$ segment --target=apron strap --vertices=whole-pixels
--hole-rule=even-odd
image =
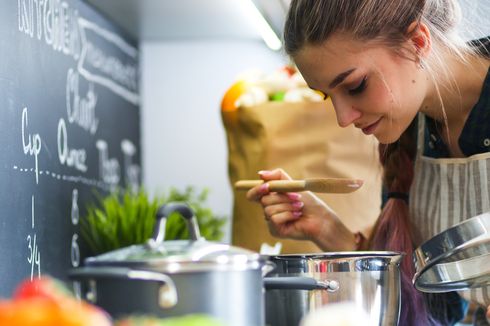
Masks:
[[[418,113],[417,121],[418,125],[417,136],[417,157],[418,157],[422,156],[424,151],[425,135],[425,115],[421,113]]]

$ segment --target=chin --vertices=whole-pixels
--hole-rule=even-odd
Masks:
[[[374,135],[381,145],[382,144],[386,145],[391,144],[396,142],[400,139],[400,135],[398,134],[384,134],[380,133],[379,135]]]

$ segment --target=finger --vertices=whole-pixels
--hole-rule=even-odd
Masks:
[[[262,185],[254,187],[249,190],[246,195],[247,199],[253,201],[260,201],[261,198],[266,195],[269,194],[269,186],[267,183],[263,183]]]
[[[296,193],[278,193],[274,192],[268,194],[261,197],[260,201],[263,206],[267,206],[272,205],[284,203],[290,203],[295,201],[299,201],[301,197],[301,195]]]
[[[269,223],[274,224],[274,227],[278,227],[283,224],[286,223],[298,220],[302,215],[302,211],[293,211],[295,212],[290,211],[286,211],[281,213],[270,215],[268,219]]]
[[[291,203],[285,203],[268,206],[264,207],[264,211],[266,215],[271,217],[285,212],[296,212],[301,210],[303,206],[303,202],[295,202]]]
[[[273,180],[290,180],[292,179],[284,170],[280,169],[275,169],[273,170],[263,170],[258,172],[259,175],[262,179],[266,181]]]

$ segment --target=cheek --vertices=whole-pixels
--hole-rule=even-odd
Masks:
[[[424,97],[421,95],[422,91],[417,83],[413,83],[411,78],[404,83],[400,83],[400,90],[397,96],[398,102],[396,110],[396,115],[394,115],[394,120],[396,119],[398,123],[400,129],[405,130],[418,113],[422,104]]]
[[[369,100],[375,112],[389,116],[393,121],[404,120],[402,121],[411,120],[415,116],[419,109],[423,99],[420,95],[421,93],[420,85],[412,82],[412,79],[406,80],[407,79],[389,80],[379,78],[373,84],[369,96]]]
[[[423,81],[417,72],[417,70],[412,67],[413,63],[405,61],[407,59],[402,59],[404,63],[397,66],[398,72],[389,75],[393,77],[390,81],[391,90],[395,99],[395,105],[401,117],[409,118],[415,116],[419,110],[424,98],[423,94],[424,86]]]
[[[381,80],[377,80],[372,82],[369,86],[370,87],[366,100],[368,106],[366,111],[379,114],[393,114],[397,107],[396,103],[399,102],[396,97],[396,95],[390,87],[386,83]]]

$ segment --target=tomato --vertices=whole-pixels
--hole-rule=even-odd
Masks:
[[[290,66],[285,66],[281,69],[284,70],[289,76],[290,77],[296,73],[296,69],[294,67]]]
[[[29,280],[24,281],[19,285],[14,293],[13,298],[17,300],[18,299],[32,298],[34,297],[41,298],[55,302],[59,302],[65,300],[65,298],[72,298],[71,294],[66,290],[62,284],[55,280],[48,277],[44,277],[39,279]]]

